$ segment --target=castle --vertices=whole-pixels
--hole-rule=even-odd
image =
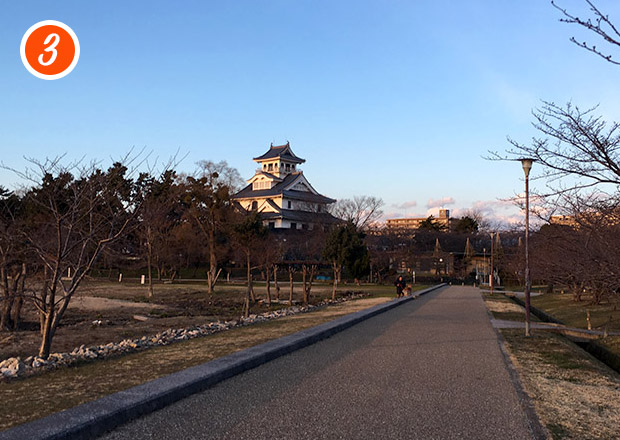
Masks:
[[[340,221],[327,211],[327,206],[337,201],[319,194],[310,184],[299,167],[305,160],[295,155],[288,142],[284,145],[276,146],[272,144],[267,152],[252,159],[260,165],[254,176],[247,180],[248,185],[233,196],[233,200],[242,208],[247,211],[258,211],[265,225],[273,229],[298,229],[309,230],[318,225],[327,225]]]

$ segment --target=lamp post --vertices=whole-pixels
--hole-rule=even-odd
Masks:
[[[530,294],[531,284],[529,262],[529,175],[534,159],[528,158],[522,158],[520,161],[522,165],[525,176],[525,216],[526,220],[525,229],[525,316],[525,336],[530,337]]]
[[[488,275],[487,270],[488,268],[486,260],[486,248],[483,248],[483,274],[484,272],[482,283],[481,281],[481,286],[486,279]]]
[[[494,285],[494,242],[493,244],[495,232],[491,232],[490,235],[491,240],[490,261],[490,273],[489,278],[490,290],[490,294],[493,295]]]

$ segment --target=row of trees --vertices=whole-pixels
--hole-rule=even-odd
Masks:
[[[345,221],[329,230],[317,226],[313,231],[274,232],[264,227],[258,214],[236,209],[231,197],[243,182],[238,172],[223,162],[202,161],[193,175],[179,174],[170,167],[158,175],[151,172],[138,173],[131,169],[132,160],[119,161],[106,170],[95,165],[63,164],[60,158],[43,162],[31,161],[32,168],[16,174],[30,182],[30,187],[16,193],[0,187],[0,325],[3,330],[17,330],[24,301],[31,301],[40,316],[41,335],[40,356],[48,357],[53,338],[70,302],[87,276],[95,269],[112,273],[114,269],[145,268],[148,279],[146,295],[154,296],[154,278],[174,280],[183,269],[204,270],[209,293],[213,292],[223,267],[245,266],[247,271],[247,295],[244,311],[246,316],[256,299],[253,288],[253,271],[260,269],[268,280],[277,277],[278,266],[286,266],[289,272],[292,302],[293,274],[301,271],[303,302],[309,302],[313,281],[321,265],[333,267],[334,275],[334,293],[343,268],[351,278],[360,278],[368,272],[369,260],[362,230],[380,214],[381,201],[371,197],[360,197],[337,206]],[[271,283],[267,283],[269,304]]]

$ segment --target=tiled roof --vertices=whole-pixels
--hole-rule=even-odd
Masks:
[[[291,199],[317,203],[334,203],[336,200],[322,195],[304,191],[290,190],[284,190],[301,174],[299,173],[293,173],[286,176],[283,181],[280,182],[270,189],[258,190],[252,190],[252,184],[250,184],[233,196],[233,199],[258,198],[277,196],[281,195]]]
[[[328,213],[322,213],[302,211],[286,210],[284,209],[279,212],[265,212],[259,213],[264,220],[281,219],[293,221],[312,223],[316,223],[329,224],[341,222],[342,221]]]
[[[287,198],[303,201],[317,203],[323,203],[328,204],[333,203],[337,200],[321,195],[303,191],[288,190],[284,191],[276,185],[276,187],[266,190],[252,190],[252,185],[250,184],[234,196],[233,199],[260,198],[278,196],[282,195]]]
[[[287,144],[279,146],[274,146],[271,143],[270,149],[264,154],[258,157],[253,158],[254,161],[259,161],[271,159],[276,158],[280,158],[290,162],[300,163],[304,163],[306,160],[296,156],[292,151],[288,142]]]

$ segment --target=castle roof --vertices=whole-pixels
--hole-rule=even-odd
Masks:
[[[309,191],[302,191],[291,189],[298,181],[302,181],[309,186],[309,184],[301,172],[288,174],[281,182],[279,182],[270,189],[266,189],[254,190],[251,183],[232,197],[236,200],[254,198],[261,198],[281,195],[288,198],[314,203],[323,203],[327,204],[334,203],[336,200],[324,196],[315,192]]]
[[[272,143],[269,150],[261,156],[253,158],[253,160],[259,162],[271,159],[279,158],[286,161],[300,164],[305,162],[305,160],[295,155],[292,151],[290,147],[290,143],[288,141],[285,145],[275,146]]]
[[[340,223],[343,221],[324,211],[319,213],[315,212],[295,211],[293,210],[282,209],[278,212],[261,212],[260,215],[265,220],[272,220],[279,219],[302,222],[313,223],[320,223],[325,224]]]

